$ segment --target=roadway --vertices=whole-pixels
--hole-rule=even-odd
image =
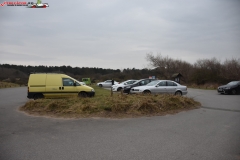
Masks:
[[[92,160],[127,160],[191,160],[240,160],[240,95],[219,95],[214,91],[210,90],[188,89],[188,97],[192,97],[202,103],[202,108],[183,112],[173,115],[120,119],[91,118],[83,119],[68,119],[54,118],[30,116],[18,110],[27,100],[27,87],[18,88],[0,89],[0,160],[40,160],[44,159],[53,160]]]

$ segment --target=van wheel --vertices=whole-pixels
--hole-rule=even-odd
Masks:
[[[80,92],[78,96],[80,97],[84,97],[84,98],[88,96],[86,92]]]
[[[33,100],[40,99],[44,98],[45,97],[41,94],[35,94],[33,98],[35,99]]]

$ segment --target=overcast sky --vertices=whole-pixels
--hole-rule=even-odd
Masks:
[[[146,53],[159,54],[193,63],[200,59],[208,59],[215,57],[223,62],[225,59],[240,58],[240,0],[84,0],[70,1],[42,0],[43,3],[49,3],[49,7],[45,9],[34,9],[17,6],[12,7],[8,6],[0,7],[0,64],[4,63],[22,65],[39,65],[56,66],[69,65],[73,67],[92,67],[118,69],[129,68],[136,68],[141,69],[149,66],[146,60]],[[1,3],[5,1],[0,0]]]

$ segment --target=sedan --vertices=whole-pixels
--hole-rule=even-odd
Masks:
[[[135,87],[131,89],[130,93],[135,93],[152,94],[169,94],[182,95],[186,95],[187,93],[187,87],[179,84],[173,81],[167,80],[155,80],[157,81],[153,81],[148,84],[144,86]]]
[[[239,94],[240,92],[240,81],[231,81],[233,82],[229,82],[228,84],[221,86],[219,86],[217,90],[219,92],[217,93],[224,94],[234,94],[232,95]]]
[[[97,86],[102,87],[112,87],[112,80],[105,80],[107,81],[97,83]],[[114,85],[120,83],[115,81],[114,81]]]
[[[130,84],[126,86],[124,86],[123,91],[123,93],[125,93],[129,94],[131,89],[132,88],[138,86],[143,86],[151,82],[151,81],[155,81],[157,79],[141,79],[137,81],[132,84]]]
[[[128,80],[123,82],[122,82],[118,84],[112,86],[112,91],[121,91],[122,89],[123,87],[124,89],[124,86],[132,84],[138,80]]]

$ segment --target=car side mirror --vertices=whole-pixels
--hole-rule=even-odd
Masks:
[[[76,86],[76,82],[74,82],[74,86]]]
[[[154,86],[157,87],[159,87],[159,85]]]

